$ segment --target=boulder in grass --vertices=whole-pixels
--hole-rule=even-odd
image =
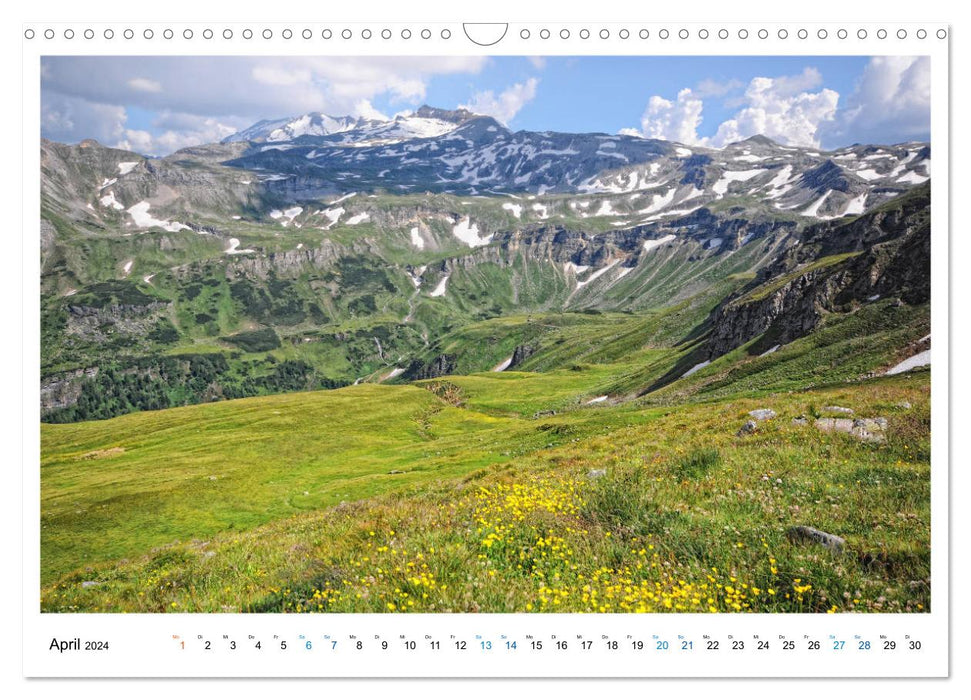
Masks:
[[[761,409],[757,409],[749,412],[750,416],[759,421],[763,420],[767,420],[775,418],[777,414],[774,410],[767,408],[763,408]]]
[[[756,432],[758,428],[756,421],[749,420],[740,428],[736,434],[739,437]]]
[[[885,432],[888,425],[886,418],[879,417],[875,418],[861,418],[857,419],[841,418],[820,418],[815,421],[816,428],[825,432],[839,431],[847,433],[865,442],[872,442],[876,443],[885,442],[886,438]]]
[[[606,469],[590,469],[587,474],[587,477],[592,480],[598,479],[606,476]]]
[[[852,431],[854,420],[846,418],[820,418],[815,421],[816,427],[820,430],[826,432],[836,431],[848,433]]]
[[[845,415],[854,415],[854,410],[849,408],[835,405],[832,406],[824,406],[822,410],[825,412],[834,413]]]
[[[794,526],[789,528],[786,534],[789,540],[798,543],[816,543],[835,553],[841,553],[846,544],[844,539],[838,536],[807,526]]]
[[[871,442],[884,442],[886,439],[885,433],[887,426],[887,422],[885,418],[880,417],[876,418],[866,418],[854,420],[851,433],[862,441]]]

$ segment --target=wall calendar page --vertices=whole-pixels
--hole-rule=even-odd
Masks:
[[[354,20],[26,21],[21,28],[23,86],[23,300],[23,675],[28,678],[940,678],[949,676],[949,269],[949,25],[941,22],[741,21],[389,21],[364,13]]]

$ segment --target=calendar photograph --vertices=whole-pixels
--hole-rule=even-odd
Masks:
[[[39,610],[43,613],[585,613],[904,613],[927,618],[931,608],[931,57],[884,53],[867,55],[41,55],[39,140],[23,144],[40,152],[39,209],[39,280],[39,429]]]

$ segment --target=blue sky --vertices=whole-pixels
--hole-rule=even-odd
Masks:
[[[929,139],[930,74],[928,57],[793,57],[45,57],[42,64],[42,136],[71,143],[88,138],[158,156],[186,146],[215,141],[258,120],[298,115],[310,111],[386,118],[427,104],[448,109],[462,106],[497,117],[513,129],[620,132],[716,147],[760,132],[785,144],[833,148],[856,142],[887,143]]]

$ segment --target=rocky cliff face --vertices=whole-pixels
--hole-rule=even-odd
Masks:
[[[535,353],[535,348],[527,344],[517,345],[515,348],[507,369],[511,369],[520,365]]]
[[[66,328],[67,333],[90,342],[104,342],[112,337],[125,336],[140,340],[144,338],[157,324],[168,304],[163,301],[143,305],[123,304],[101,307],[69,305]]]
[[[904,303],[919,304],[930,301],[930,254],[929,187],[921,187],[894,206],[881,209],[848,223],[815,227],[805,232],[800,245],[792,247],[787,254],[763,271],[757,286],[722,305],[713,313],[707,348],[709,359],[717,357],[765,332],[771,332],[773,343],[784,344],[805,335],[815,328],[826,313],[851,310],[854,305],[892,296]]]
[[[739,346],[772,328],[775,342],[785,344],[810,332],[819,322],[825,312],[830,309],[835,298],[847,285],[847,271],[816,270],[797,277],[763,298],[744,300],[724,306],[714,316],[708,343],[709,359],[713,359]]]
[[[77,401],[81,393],[82,383],[85,378],[95,378],[100,370],[96,367],[56,374],[42,379],[40,390],[40,402],[42,413],[55,409],[64,408],[74,405]]]
[[[227,278],[234,279],[240,276],[253,275],[264,280],[271,272],[283,276],[296,274],[305,269],[310,268],[321,270],[332,266],[341,256],[343,249],[339,245],[324,239],[318,247],[306,249],[297,249],[275,253],[270,253],[264,256],[249,256],[239,257],[227,266]]]
[[[456,367],[456,356],[448,354],[442,354],[427,363],[416,361],[411,364],[405,373],[406,378],[413,380],[432,379],[455,373]]]

